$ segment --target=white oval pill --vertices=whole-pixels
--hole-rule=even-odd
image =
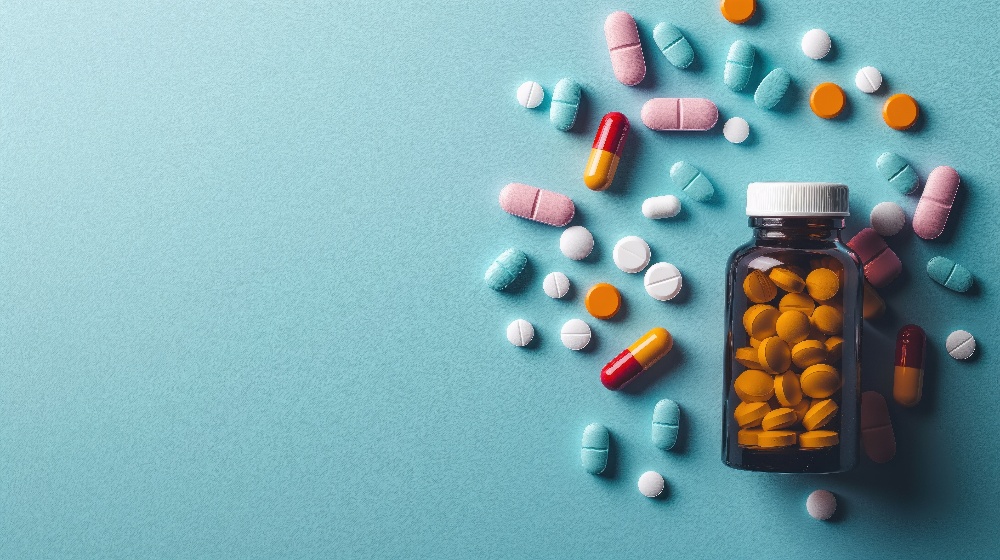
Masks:
[[[812,518],[819,520],[828,520],[834,515],[837,505],[837,501],[834,494],[826,490],[816,490],[809,495],[806,502],[807,511]]]
[[[956,330],[949,335],[946,340],[946,349],[950,356],[958,360],[964,360],[970,358],[974,353],[976,349],[976,341],[972,334],[964,330]]]
[[[767,271],[776,266],[783,264],[783,262],[774,258],[765,256],[761,256],[754,259],[748,264],[748,268],[763,271]]]
[[[573,226],[565,229],[560,238],[560,251],[567,257],[574,260],[581,260],[585,258],[592,252],[594,245],[594,237],[588,229],[582,226]]]
[[[674,217],[681,211],[681,202],[679,198],[673,195],[663,195],[665,196],[654,197],[646,199],[642,205],[642,212],[645,217],[652,219],[660,219]]]
[[[732,117],[725,122],[723,129],[724,137],[730,142],[736,144],[741,143],[747,139],[750,132],[750,128],[748,122],[744,119],[740,117]]]
[[[638,487],[640,492],[645,496],[650,498],[654,498],[658,496],[663,492],[665,485],[665,481],[661,474],[654,471],[647,471],[640,476],[638,480]]]
[[[827,32],[821,29],[812,29],[804,34],[801,43],[802,51],[809,57],[815,60],[819,60],[825,57],[830,52],[832,45],[831,39]]]
[[[508,325],[507,330],[507,337],[510,343],[516,346],[522,347],[528,345],[534,337],[534,328],[528,321],[521,319],[517,319]]]
[[[522,84],[517,91],[517,99],[519,104],[524,107],[530,109],[534,109],[540,105],[544,98],[544,90],[537,82],[529,81]]]
[[[870,217],[872,228],[880,235],[884,237],[892,236],[900,232],[906,224],[906,215],[903,209],[896,203],[887,201],[879,204],[874,207],[871,212]]]
[[[862,92],[871,94],[877,91],[882,85],[883,78],[879,70],[871,66],[866,66],[858,71],[856,75],[855,82],[856,87]]]
[[[662,262],[652,265],[647,271],[644,278],[645,288],[648,294],[655,299],[665,301],[673,299],[680,291],[682,287],[682,277],[680,271],[673,265],[669,263]]]
[[[571,284],[567,276],[561,272],[552,272],[546,276],[543,282],[543,290],[548,296],[554,299],[559,299],[563,297],[568,293]]]
[[[591,329],[587,323],[579,319],[571,319],[564,324],[561,330],[561,338],[563,345],[572,350],[582,350],[588,345],[591,339],[592,335]]]
[[[618,241],[614,247],[613,252],[613,260],[616,266],[621,270],[628,273],[637,273],[643,270],[648,265],[651,254],[648,244],[641,238],[637,236],[628,236]]]

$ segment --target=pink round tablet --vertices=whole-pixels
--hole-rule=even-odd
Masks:
[[[864,228],[846,244],[857,253],[863,264],[864,273],[867,280],[875,287],[884,287],[897,277],[902,271],[902,263],[896,254],[890,249],[881,236],[871,228]]]
[[[886,463],[894,457],[896,450],[896,443],[886,401],[882,395],[874,391],[867,391],[862,394],[861,415],[861,437],[864,450],[871,460],[877,463]]]
[[[650,129],[660,131],[674,130],[679,131],[702,131],[709,130],[714,127],[718,120],[719,114],[717,106],[711,100],[700,98],[652,98],[644,104],[641,111],[641,120]]]
[[[575,215],[575,205],[569,197],[555,192],[520,183],[511,183],[504,187],[499,196],[500,207],[510,214],[549,225],[560,227],[567,225]]]
[[[615,76],[623,85],[633,86],[639,84],[645,76],[646,66],[635,21],[629,13],[622,11],[616,11],[608,16],[604,26],[607,43]]]
[[[956,170],[948,166],[939,166],[932,170],[925,183],[924,189],[914,213],[912,222],[914,231],[919,237],[927,240],[936,238],[942,234],[954,202],[960,183],[960,176]]]

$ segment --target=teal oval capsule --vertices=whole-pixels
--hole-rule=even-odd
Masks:
[[[501,291],[507,287],[521,274],[527,263],[527,256],[521,251],[515,248],[509,248],[498,256],[488,268],[485,274],[485,280],[487,285],[494,290]]]
[[[585,427],[582,439],[581,456],[581,462],[583,467],[588,473],[596,475],[601,473],[605,470],[608,460],[610,439],[610,435],[607,429],[603,425],[596,423],[592,423]]]
[[[784,96],[791,82],[791,77],[789,73],[781,68],[776,68],[767,74],[758,86],[754,95],[754,100],[758,107],[767,110],[774,108],[781,100]]]
[[[947,288],[957,292],[966,292],[971,288],[974,282],[974,278],[971,272],[964,266],[948,258],[941,256],[936,256],[927,263],[927,273],[934,280]]]
[[[686,195],[699,202],[705,202],[711,199],[714,195],[714,186],[701,171],[692,165],[682,161],[679,161],[672,166],[670,170],[670,175],[672,180],[676,187],[682,190]]]
[[[908,195],[914,192],[917,188],[919,184],[919,178],[916,172],[906,160],[897,154],[890,152],[885,152],[879,156],[876,163],[878,169],[884,178],[901,194]]]
[[[553,91],[550,107],[550,121],[557,130],[568,131],[574,125],[582,95],[581,87],[575,81],[563,78],[557,83]]]
[[[736,92],[741,91],[746,87],[749,82],[752,72],[755,56],[755,48],[749,43],[742,40],[737,40],[730,47],[725,66],[724,73],[724,82],[727,87]]]
[[[674,446],[678,438],[680,414],[680,409],[676,402],[669,399],[663,399],[655,405],[652,422],[652,441],[655,446],[661,449],[668,450]]]
[[[687,68],[694,60],[694,51],[690,44],[679,29],[673,25],[665,22],[661,22],[654,29],[653,34],[654,40],[657,46],[671,64],[678,68],[683,69]]]

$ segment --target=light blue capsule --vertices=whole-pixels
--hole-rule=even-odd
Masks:
[[[748,84],[751,76],[755,57],[755,48],[749,43],[742,40],[737,40],[730,47],[725,66],[724,73],[724,79],[725,85],[734,91],[742,91]]]
[[[575,122],[582,94],[581,86],[574,81],[564,78],[557,83],[553,91],[550,107],[550,121],[558,130],[565,131],[570,130]]]
[[[877,168],[883,176],[894,188],[902,194],[908,195],[914,192],[917,188],[919,184],[919,178],[916,172],[904,158],[892,152],[885,152],[878,157],[877,162]]]
[[[694,60],[694,51],[690,44],[679,29],[671,24],[664,22],[660,22],[654,29],[653,35],[655,43],[670,63],[676,67],[682,69],[687,68]]]
[[[670,174],[672,180],[676,187],[682,190],[686,195],[699,202],[705,202],[711,199],[714,195],[714,186],[704,175],[699,169],[683,161],[679,161],[671,167]]]
[[[514,281],[522,272],[527,262],[527,256],[521,251],[515,248],[509,248],[498,256],[485,272],[485,280],[488,286],[497,291],[502,291]]]
[[[678,438],[680,414],[680,409],[676,402],[669,399],[662,399],[655,405],[652,422],[652,440],[654,445],[660,449],[669,450],[674,446]]]
[[[936,256],[927,263],[927,273],[934,280],[947,288],[957,292],[965,292],[971,288],[974,282],[974,278],[970,271],[962,265],[942,256]]]
[[[754,96],[754,100],[758,107],[767,110],[774,108],[781,100],[787,91],[791,82],[791,77],[789,73],[781,68],[776,68],[767,74],[758,86]]]
[[[581,462],[583,467],[588,473],[596,475],[601,473],[605,470],[608,460],[610,439],[610,435],[607,429],[603,425],[596,423],[592,423],[585,428],[582,439],[581,456]]]

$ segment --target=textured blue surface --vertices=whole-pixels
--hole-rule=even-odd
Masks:
[[[855,557],[862,550],[893,558],[993,556],[1000,472],[997,359],[992,346],[998,302],[996,147],[1000,37],[982,2],[762,1],[757,25],[733,26],[719,16],[716,2],[522,3],[152,1],[5,1],[0,19],[0,241],[3,319],[0,324],[1,557],[418,558],[812,557]],[[885,150],[901,154],[922,175],[941,163],[958,168],[964,183],[945,235],[927,243],[908,231],[888,240],[907,270],[884,294],[891,311],[864,333],[864,387],[889,393],[894,332],[909,321],[924,325],[930,341],[924,401],[912,411],[889,403],[900,451],[891,463],[836,476],[786,476],[736,472],[721,465],[720,456],[724,262],[749,233],[743,214],[745,185],[753,180],[841,180],[852,187],[850,235],[862,227],[873,204],[894,199],[911,213],[917,199],[900,196],[879,174],[874,161]],[[558,253],[559,229],[511,217],[497,207],[498,190],[516,180],[570,194],[598,242],[593,257],[573,263]],[[726,117],[744,116],[754,130],[746,143],[732,146],[720,134],[652,134],[638,122],[640,106],[651,96],[711,97]],[[672,302],[655,302],[643,292],[641,275],[624,275],[611,262],[612,243],[630,233],[646,238],[656,259],[672,261],[685,273],[685,292]],[[654,324],[668,327],[676,338],[672,353],[625,392],[609,393],[598,381],[599,367]],[[599,117],[610,110],[623,110],[635,124],[613,187],[599,194],[583,188],[581,175]],[[629,89],[613,79],[602,30],[605,16],[617,8],[636,15],[650,71],[641,86]],[[687,203],[675,219],[651,222],[639,214],[643,198],[673,192],[668,167],[681,159],[699,167],[717,187],[711,204]],[[596,281],[613,281],[626,300],[614,322],[590,321],[596,337],[588,351],[571,353],[558,342],[559,327],[570,317],[584,317],[581,296]],[[529,78],[550,88],[567,76],[585,88],[576,128],[566,134],[550,126],[547,101],[535,112],[516,105],[515,88]],[[525,250],[531,261],[518,290],[496,294],[482,282],[486,266],[509,245]],[[739,37],[759,47],[751,88],[737,95],[721,82],[727,49]],[[591,421],[611,429],[611,462],[602,477],[587,475],[580,466],[580,434]],[[660,20],[677,24],[697,53],[691,68],[678,71],[654,48],[652,30]],[[667,453],[650,445],[650,412],[662,397],[682,406],[680,441]],[[925,114],[913,132],[894,132],[880,121],[880,105],[890,91],[911,93]],[[968,266],[978,280],[969,294],[952,293],[926,277],[925,262],[941,254]],[[810,114],[806,101],[810,85],[830,80],[844,86],[850,104],[841,117],[827,122]],[[761,111],[751,93],[765,72],[780,65],[795,82],[778,111]],[[809,519],[804,500],[817,487],[835,491],[841,508],[831,524]],[[822,26],[835,40],[830,60],[811,61],[798,48],[803,32]],[[947,358],[943,339],[959,327],[977,335],[980,348],[968,363]],[[868,63],[883,71],[887,86],[872,98],[853,89],[854,73]],[[534,322],[537,340],[524,350],[505,341],[505,326],[519,316]],[[551,270],[564,270],[575,283],[570,298],[552,301],[539,286]],[[667,477],[668,490],[662,499],[645,499],[635,489],[639,474],[652,468]]]

